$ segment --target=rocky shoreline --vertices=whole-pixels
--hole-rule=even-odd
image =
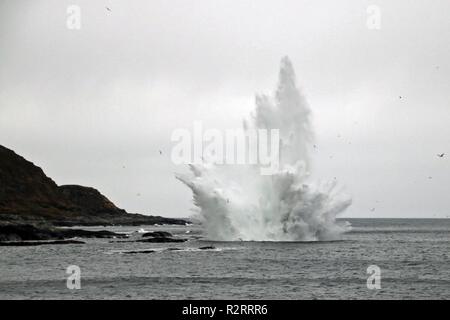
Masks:
[[[74,238],[123,238],[124,235],[108,231],[89,231],[78,229],[64,229],[59,227],[88,226],[112,226],[167,225],[187,225],[188,221],[181,219],[167,218],[158,216],[129,213],[118,207],[105,196],[94,188],[76,185],[67,185],[59,186],[38,167],[31,162],[18,155],[13,151],[0,145],[0,242],[10,245],[24,241],[61,241]],[[62,244],[70,242],[52,242],[56,244]]]
[[[27,246],[31,246],[52,245],[73,244],[85,244],[85,242],[76,240],[56,240],[54,241],[20,241],[16,242],[12,241],[8,242],[0,242],[0,247],[5,246],[20,246],[22,247]]]
[[[33,241],[56,240],[63,240],[75,238],[127,238],[127,235],[120,234],[105,230],[97,231],[91,231],[79,229],[64,229],[47,226],[19,225],[8,224],[4,225],[0,225],[0,243],[7,242]]]
[[[8,224],[6,225],[0,225],[0,246],[31,246],[51,244],[82,244],[86,243],[75,239],[83,238],[124,239],[128,239],[131,235],[120,233],[104,230],[94,231],[79,229],[67,229],[47,226],[17,225]],[[135,242],[158,243],[177,243],[186,242],[188,239],[180,238],[175,238],[170,232],[156,231],[143,234],[140,239],[110,241],[113,242]]]

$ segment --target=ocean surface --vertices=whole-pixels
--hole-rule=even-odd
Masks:
[[[353,228],[351,232],[344,234],[342,241],[324,242],[212,242],[203,240],[199,226],[164,226],[110,227],[106,229],[118,232],[131,233],[130,240],[140,238],[142,234],[136,232],[142,228],[146,231],[159,230],[169,231],[177,237],[190,239],[184,243],[127,243],[112,239],[83,239],[87,244],[50,245],[31,247],[0,247],[0,299],[450,299],[450,219],[344,219],[352,224]],[[71,265],[78,265],[81,271],[81,289],[67,289],[66,282],[68,275],[65,270]],[[371,264],[380,267],[380,289],[367,289],[368,274],[367,269]],[[211,245],[216,249],[202,250],[198,248]],[[103,228],[84,228],[98,230]]]

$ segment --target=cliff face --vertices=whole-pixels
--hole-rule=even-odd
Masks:
[[[59,187],[59,189],[64,197],[70,200],[74,204],[79,207],[83,209],[84,212],[93,215],[115,215],[126,214],[126,211],[117,207],[108,199],[97,190],[93,188],[89,187],[85,187],[76,185],[64,185]]]
[[[76,206],[67,198],[63,194],[54,181],[45,175],[41,168],[26,160],[12,151],[0,145],[0,214],[18,215],[25,216],[33,216],[37,215],[46,218],[56,218],[63,212],[70,215],[77,210]]]
[[[131,225],[163,223],[168,224],[186,224],[184,220],[134,214],[128,214],[125,210],[118,208],[109,200],[97,190],[93,188],[74,185],[58,186],[53,180],[46,176],[42,169],[7,148],[0,146],[0,222],[11,222],[15,223],[32,222],[43,222],[58,225],[107,225],[116,224]]]

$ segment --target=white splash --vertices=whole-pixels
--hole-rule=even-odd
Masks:
[[[268,176],[260,175],[259,165],[217,165],[209,163],[201,165],[190,165],[191,175],[177,175],[178,179],[184,183],[192,190],[194,201],[207,236],[210,240],[227,241],[303,241],[336,240],[349,228],[348,224],[336,221],[337,215],[345,210],[351,203],[351,199],[342,196],[336,189],[336,180],[324,183],[315,183],[310,180],[310,165],[309,153],[313,145],[314,137],[310,120],[311,112],[308,105],[296,86],[294,69],[286,56],[281,62],[278,87],[273,98],[263,95],[256,96],[256,110],[250,121],[244,121],[244,128],[271,129],[280,129],[280,168],[275,174]]]

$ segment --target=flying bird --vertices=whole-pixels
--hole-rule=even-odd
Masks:
[[[159,151],[160,155],[162,155],[162,151],[160,149]]]
[[[105,7],[106,9],[107,10],[111,12],[112,11],[109,7]]]
[[[445,154],[446,153],[441,153],[443,154],[437,154],[438,157],[443,158]]]

